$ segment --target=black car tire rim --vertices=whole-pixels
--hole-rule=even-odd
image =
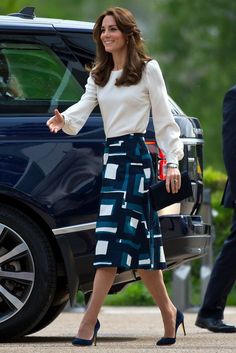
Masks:
[[[31,293],[35,282],[35,268],[32,254],[28,246],[21,236],[12,229],[4,224],[0,223],[0,323],[7,320],[18,313],[23,308]]]

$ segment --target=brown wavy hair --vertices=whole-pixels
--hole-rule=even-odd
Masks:
[[[119,7],[112,7],[103,12],[98,18],[94,26],[93,33],[93,37],[96,43],[96,52],[95,65],[92,71],[92,75],[97,85],[104,87],[109,79],[111,71],[114,67],[113,57],[111,53],[106,52],[100,37],[101,35],[101,29],[103,20],[105,16],[113,16],[117,26],[120,31],[127,36],[127,56],[125,65],[121,77],[116,80],[116,85],[119,86],[123,85],[128,86],[137,84],[141,79],[145,61],[152,60],[145,53],[140,31],[137,26],[136,21],[133,15],[129,10]]]

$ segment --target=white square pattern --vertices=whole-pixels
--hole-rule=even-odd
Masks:
[[[115,180],[116,178],[116,177],[118,166],[117,164],[113,164],[109,163],[111,164],[107,164],[105,172],[105,178],[110,179],[111,179]]]
[[[130,221],[130,225],[134,228],[136,229],[138,224],[138,220],[132,217],[131,217]]]
[[[151,175],[151,169],[149,168],[145,168],[144,171],[144,173],[147,179],[149,179]]]
[[[165,262],[165,256],[163,246],[160,246],[160,262]]]
[[[100,216],[104,216],[111,215],[112,213],[113,205],[111,205],[101,204],[100,209]]]
[[[138,193],[144,193],[144,179],[145,178],[141,177],[138,191],[140,192]]]
[[[131,264],[131,259],[132,259],[130,255],[128,254],[126,263],[129,267]]]
[[[104,241],[100,240],[97,242],[96,249],[96,255],[105,255],[107,253],[108,241]]]

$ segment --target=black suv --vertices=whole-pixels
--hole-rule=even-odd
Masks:
[[[77,136],[70,136],[61,132],[56,135],[50,133],[45,124],[57,106],[61,111],[79,100],[84,91],[88,75],[85,67],[94,60],[95,46],[92,39],[93,24],[84,22],[39,18],[35,17],[33,8],[25,8],[19,13],[0,17],[0,336],[2,340],[18,337],[40,330],[56,318],[64,308],[69,299],[73,302],[78,289],[83,291],[87,298],[91,292],[94,273],[92,262],[95,248],[94,228],[98,211],[104,141],[104,134],[100,110],[96,108],[86,124]],[[203,185],[202,180],[203,167],[202,162],[203,136],[198,119],[187,117],[170,98],[169,102],[176,121],[180,128],[186,154],[180,165],[180,170],[187,170],[192,180],[193,197],[159,212],[168,267],[172,268],[185,261],[202,256],[207,252],[210,242],[210,226],[203,223],[198,213],[202,200]],[[165,178],[165,157],[156,144],[151,117],[146,136],[146,142],[151,153],[158,178]],[[117,275],[110,293],[114,293],[122,289],[124,285],[138,279],[134,271],[125,271]]]

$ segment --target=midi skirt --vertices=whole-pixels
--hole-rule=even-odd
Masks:
[[[100,208],[96,226],[96,244],[94,264],[95,268],[108,267],[116,267],[120,270],[137,269],[162,269],[166,268],[166,264],[162,241],[162,237],[157,213],[151,207],[148,190],[150,184],[154,178],[152,162],[151,156],[146,146],[143,134],[131,134],[112,138],[107,138],[103,155],[104,162],[102,176],[102,182]]]

